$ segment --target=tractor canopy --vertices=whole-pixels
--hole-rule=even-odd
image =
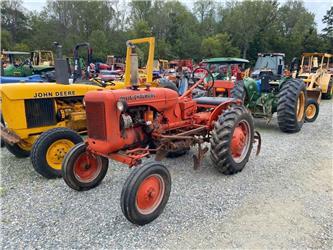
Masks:
[[[250,62],[246,59],[239,58],[225,57],[222,57],[218,58],[214,58],[204,59],[203,58],[202,63],[213,64],[239,64],[248,63]]]
[[[261,75],[266,74],[274,76],[281,77],[283,74],[285,65],[284,64],[284,60],[285,54],[283,53],[259,53],[258,56],[257,60],[255,64],[254,70],[251,76],[256,79],[260,78]]]
[[[1,66],[2,76],[28,76],[32,74],[32,70],[29,66],[27,62],[28,62],[30,56],[29,52],[8,51],[2,51],[1,54]]]
[[[36,50],[31,52],[6,51],[1,51],[1,67],[3,71],[2,76],[22,77],[26,77],[35,74],[41,74],[42,72],[46,72],[54,70],[54,62],[53,55],[52,51],[40,50]],[[16,81],[20,81],[19,79]]]
[[[330,70],[330,65],[332,64],[333,60],[333,56],[332,54],[324,53],[320,53],[314,52],[316,53],[303,53],[302,55],[300,68],[299,75],[306,74],[314,73],[319,69],[323,69]]]
[[[203,59],[200,65],[210,70],[215,80],[231,80],[232,77],[236,77],[238,73],[242,72],[239,66],[246,63],[249,63],[249,61],[245,59],[239,58],[226,57],[222,57],[220,58],[215,58]]]

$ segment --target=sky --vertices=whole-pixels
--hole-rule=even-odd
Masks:
[[[322,23],[322,19],[328,9],[332,6],[333,6],[333,0],[305,0],[305,7],[311,12],[315,15],[315,20],[317,24],[317,28],[318,32],[322,32],[321,31],[325,26],[326,25]],[[23,6],[27,9],[31,11],[41,11],[45,5],[46,4],[46,0],[23,0]],[[183,0],[183,1],[190,9],[192,5],[193,7],[193,1],[185,1]],[[279,0],[279,1],[282,5],[287,0]],[[217,1],[220,2],[224,2],[223,0],[221,1]]]

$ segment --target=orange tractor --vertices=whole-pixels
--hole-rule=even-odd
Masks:
[[[171,178],[168,169],[159,161],[168,155],[179,156],[187,152],[191,146],[197,146],[198,151],[194,157],[194,167],[198,168],[205,153],[209,150],[206,143],[210,143],[210,157],[218,171],[229,175],[234,174],[242,170],[248,161],[254,143],[258,141],[258,153],[260,149],[260,136],[254,129],[252,117],[239,100],[221,97],[201,97],[196,99],[192,99],[192,91],[199,86],[203,86],[206,75],[180,96],[176,91],[166,88],[152,88],[147,83],[145,88],[139,88],[137,69],[130,69],[127,65],[126,69],[131,71],[131,85],[128,89],[93,91],[86,94],[84,99],[86,108],[88,131],[88,137],[85,143],[78,144],[71,149],[65,157],[62,167],[62,176],[69,187],[79,191],[88,190],[100,184],[107,172],[109,159],[124,163],[130,167],[136,166],[131,173],[125,183],[121,195],[121,204],[122,212],[128,220],[135,224],[143,225],[152,221],[160,215],[167,203],[171,188]],[[137,65],[135,54],[135,46],[132,50],[131,65]],[[141,161],[155,153],[155,161]]]

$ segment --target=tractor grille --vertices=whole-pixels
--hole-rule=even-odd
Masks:
[[[88,135],[91,138],[101,140],[105,140],[106,138],[106,134],[105,107],[103,102],[86,102],[86,113],[87,117]]]
[[[26,118],[27,126],[28,128],[32,128],[44,126],[49,126],[54,125],[57,123],[56,119],[55,108],[53,99],[39,99],[35,100],[25,100],[25,106]]]

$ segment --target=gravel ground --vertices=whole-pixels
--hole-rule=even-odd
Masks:
[[[169,201],[163,214],[153,222],[143,227],[135,226],[128,222],[122,214],[119,202],[121,189],[130,170],[123,165],[112,162],[106,177],[100,186],[87,192],[76,192],[67,187],[61,179],[53,180],[46,180],[35,173],[28,159],[17,159],[3,149],[1,153],[1,184],[0,188],[2,248],[108,248],[313,248],[332,249],[333,228],[332,191],[332,143],[332,101],[322,101],[320,115],[315,123],[304,125],[302,131],[296,134],[286,134],[279,131],[276,118],[267,126],[263,120],[256,120],[256,127],[261,133],[263,141],[261,154],[257,157],[253,155],[243,171],[235,176],[224,176],[217,172],[212,165],[207,154],[200,170],[195,171],[192,167],[192,152],[181,158],[164,160],[172,175],[172,189]]]

